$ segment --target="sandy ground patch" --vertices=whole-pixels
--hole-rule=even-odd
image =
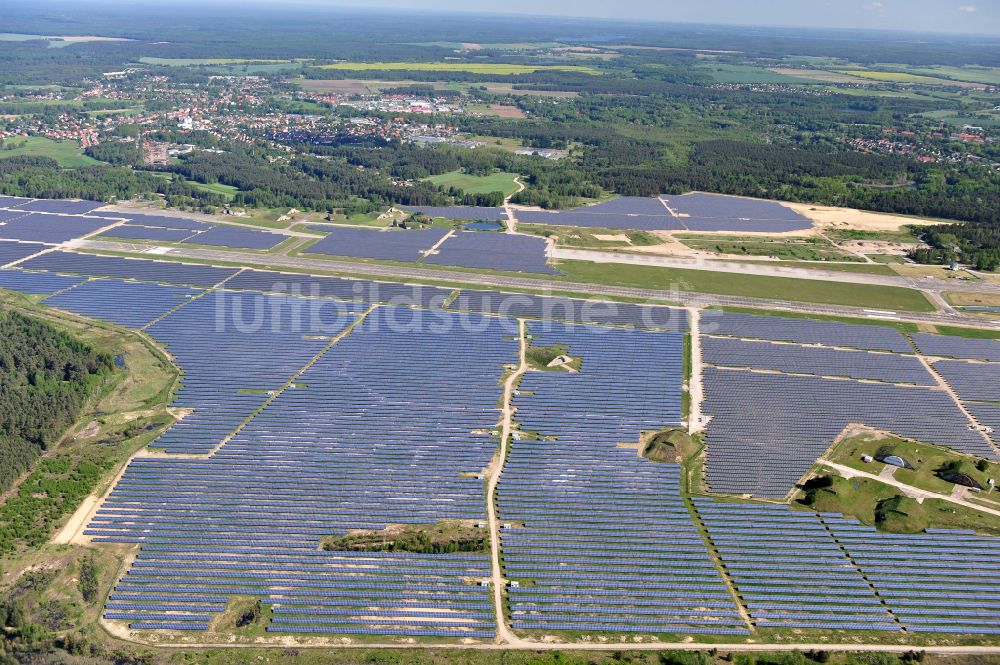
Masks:
[[[920,246],[922,244],[918,242],[907,243],[886,241],[845,241],[836,243],[841,249],[859,254],[881,254],[902,256],[911,250]]]
[[[806,216],[822,227],[845,228],[873,231],[896,231],[907,224],[928,225],[941,223],[937,221],[908,217],[897,215],[818,205],[782,202],[782,204]]]
[[[660,240],[661,244],[645,246],[632,246],[628,248],[630,252],[660,255],[665,256],[688,257],[716,257],[719,255],[712,253],[699,251],[689,247],[673,237],[672,232],[660,231],[649,232]]]
[[[631,244],[631,240],[627,234],[621,233],[623,234],[594,234],[594,238],[602,241],[613,242],[625,242]]]

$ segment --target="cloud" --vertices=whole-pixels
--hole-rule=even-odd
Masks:
[[[974,13],[977,11],[977,7],[972,5],[963,5],[958,8],[960,12],[967,13]]]
[[[885,7],[884,3],[878,0],[876,0],[869,4],[863,6],[864,10],[878,13],[882,14],[885,13]]]

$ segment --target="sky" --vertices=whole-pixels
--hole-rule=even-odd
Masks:
[[[305,0],[312,5],[406,9],[420,11],[456,11],[610,18],[614,19],[768,26],[887,29],[926,32],[1000,34],[1000,0],[504,0],[500,2],[493,0]]]

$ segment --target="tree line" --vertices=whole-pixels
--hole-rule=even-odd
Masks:
[[[80,341],[42,321],[13,312],[0,312],[0,489],[5,489],[37,460],[42,453],[60,438],[68,427],[77,420],[86,401],[105,375],[114,370],[111,356],[99,353]]]

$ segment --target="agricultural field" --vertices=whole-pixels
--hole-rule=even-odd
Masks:
[[[27,156],[34,156],[47,157],[53,159],[63,168],[77,168],[102,163],[84,154],[80,146],[77,142],[69,140],[63,141],[56,141],[43,137],[15,137],[3,141],[0,145],[0,157]]]
[[[595,68],[579,65],[529,65],[494,63],[416,62],[343,62],[326,65],[321,65],[320,69],[359,71],[408,71],[431,72],[464,72],[478,74],[512,75],[527,74],[542,71],[553,71],[591,74],[595,75],[599,73]]]
[[[966,87],[970,84],[958,80],[952,81],[947,79],[904,72],[892,71],[870,70],[849,70],[843,70],[843,74],[881,82],[909,84],[936,85],[956,85]]]

